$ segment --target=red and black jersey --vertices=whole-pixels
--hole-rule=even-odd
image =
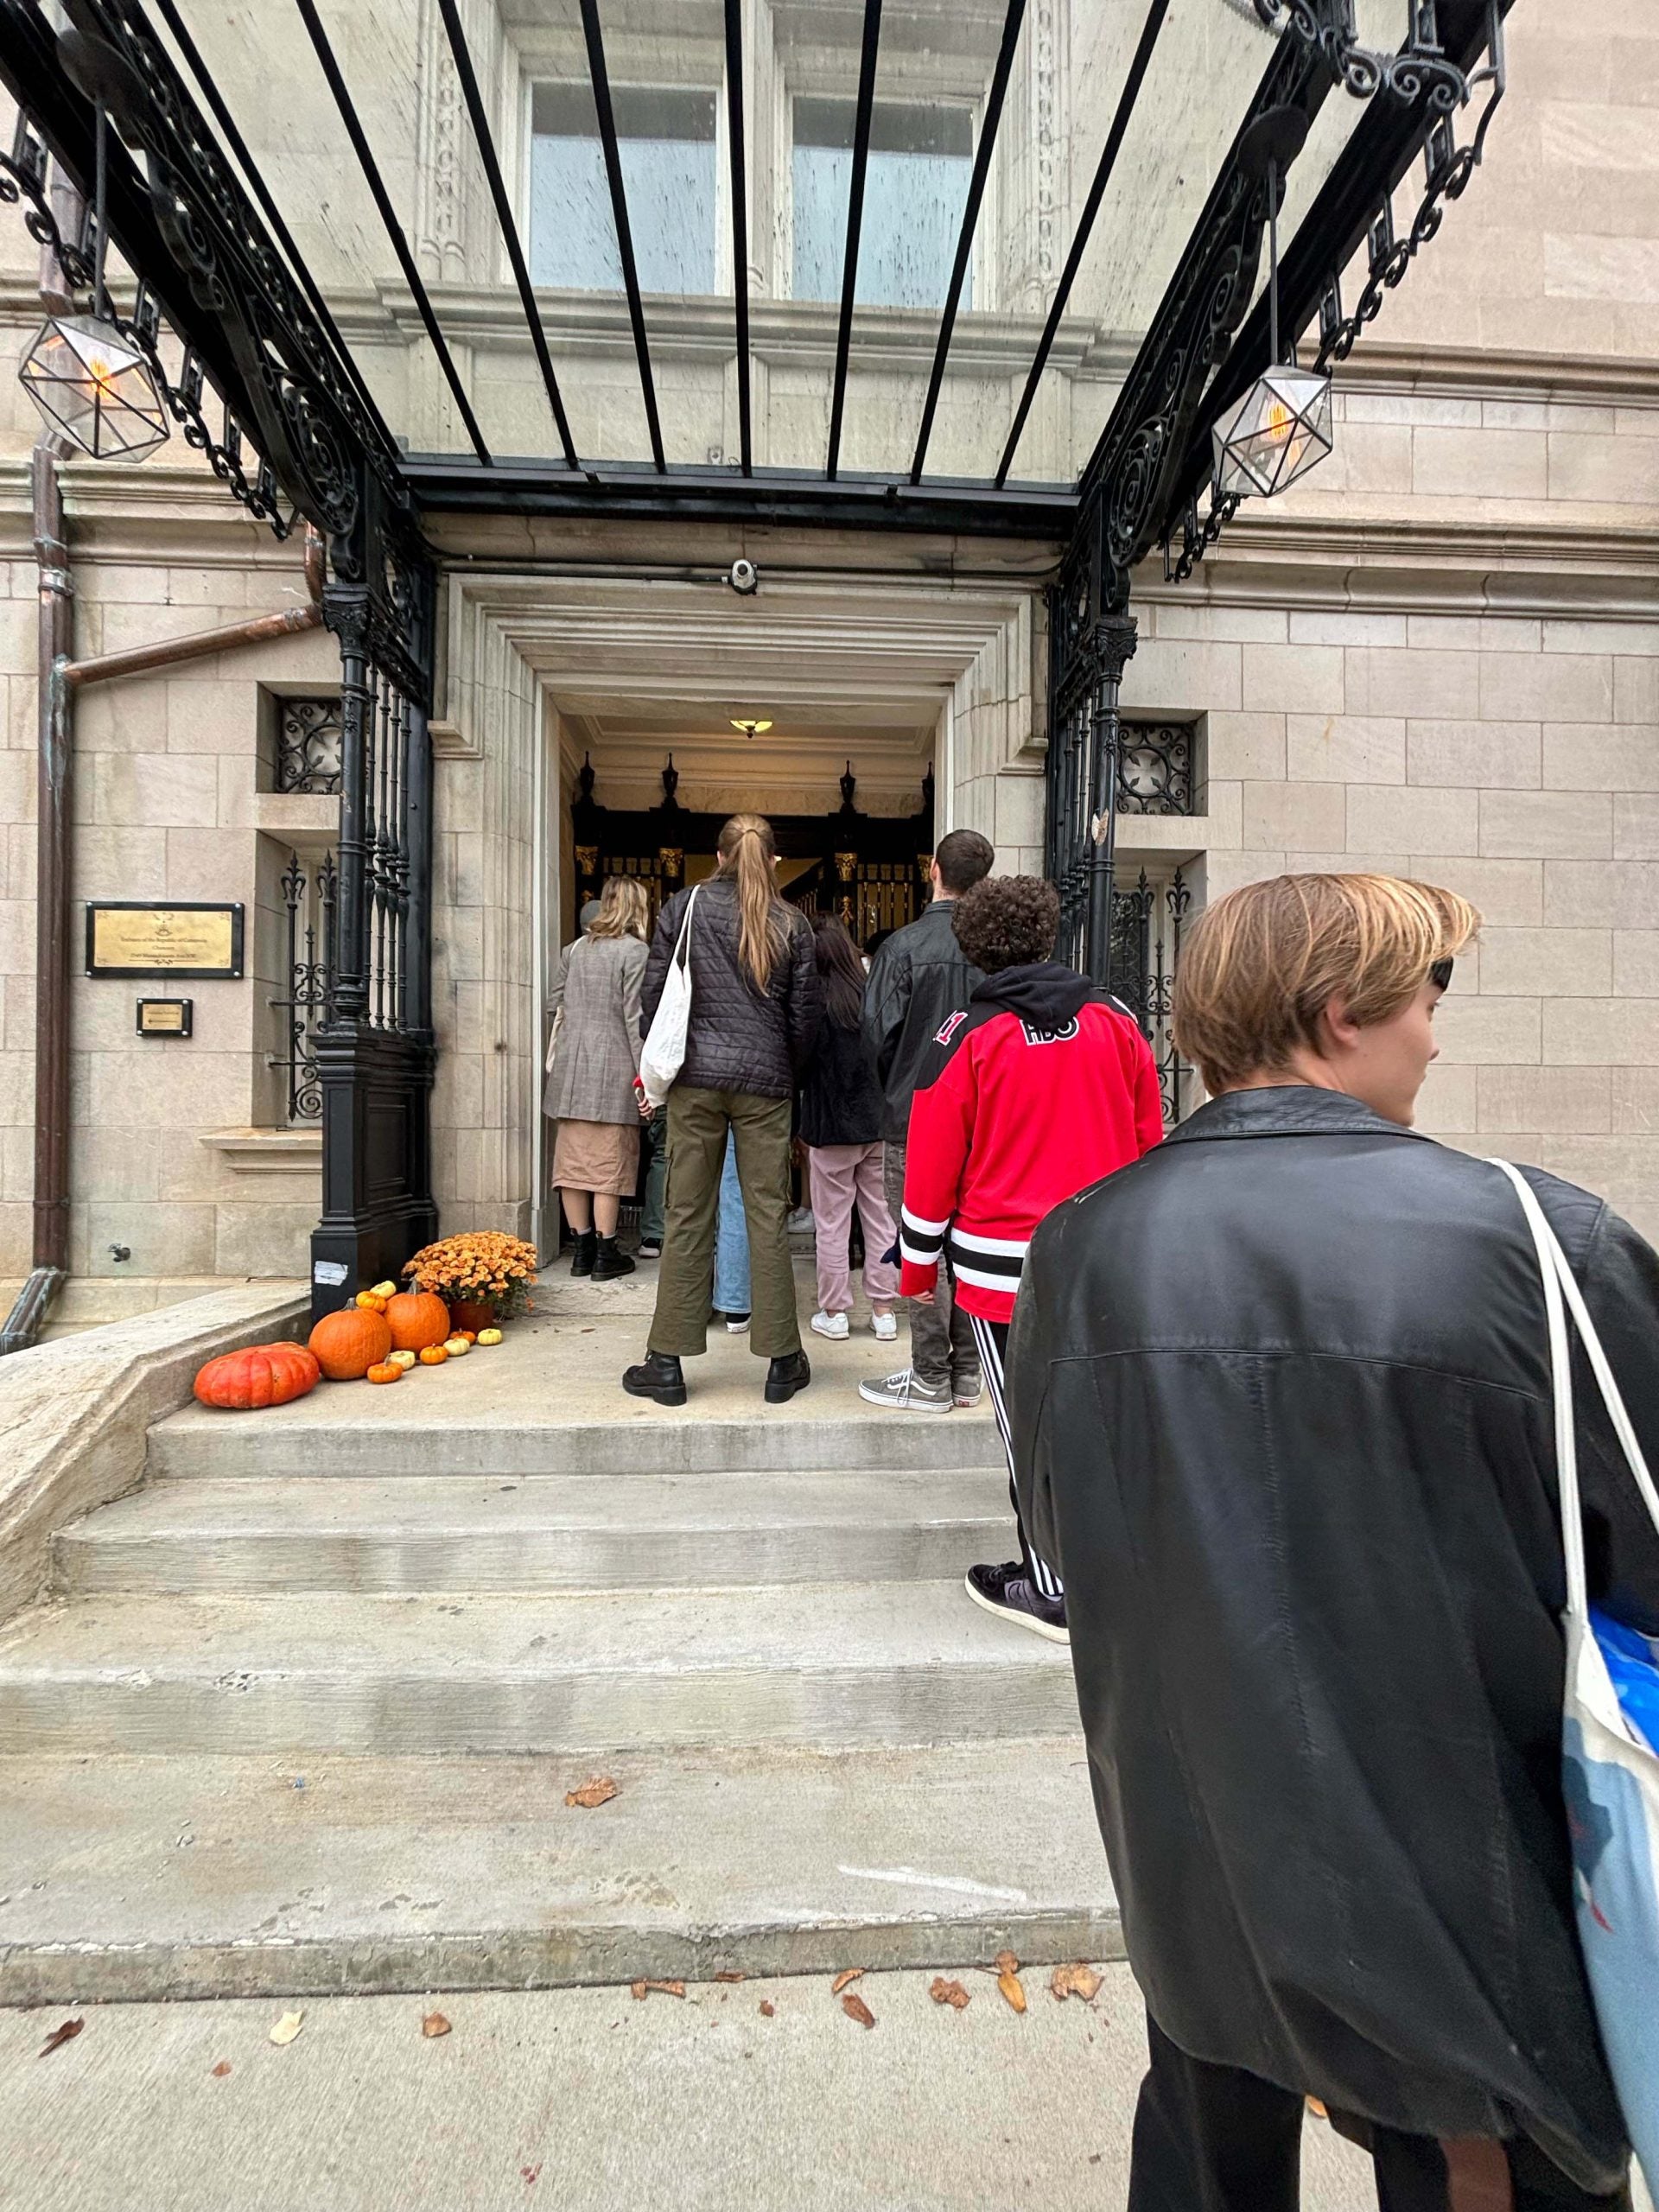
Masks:
[[[1001,970],[978,984],[966,1012],[950,1014],[935,1037],[936,1061],[914,1097],[909,1122],[900,1239],[902,1294],[933,1289],[941,1252],[947,1249],[963,1310],[995,1321],[1010,1319],[1030,1236],[1051,1208],[1150,1149],[1163,1134],[1160,1089],[1152,1052],[1128,1010],[1068,967],[1046,962]]]

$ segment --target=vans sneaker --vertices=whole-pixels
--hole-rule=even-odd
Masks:
[[[892,1342],[896,1340],[898,1333],[897,1318],[893,1313],[872,1313],[870,1324],[873,1335],[880,1342]]]
[[[845,1313],[830,1313],[821,1310],[812,1315],[810,1325],[811,1330],[821,1336],[833,1340],[845,1341],[849,1336],[849,1323]]]
[[[1027,1629],[1050,1641],[1070,1645],[1064,1599],[1049,1599],[1037,1591],[1017,1561],[1001,1566],[975,1566],[969,1570],[964,1580],[968,1595],[987,1611]]]
[[[907,1368],[879,1380],[861,1382],[859,1386],[860,1397],[870,1402],[895,1409],[922,1413],[949,1412],[951,1403],[949,1384],[929,1385],[915,1376],[912,1370]]]
[[[983,1388],[982,1374],[976,1372],[952,1374],[950,1387],[953,1407],[960,1408],[973,1408],[980,1403]]]

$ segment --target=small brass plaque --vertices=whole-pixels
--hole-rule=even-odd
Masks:
[[[240,904],[186,903],[163,906],[137,902],[89,903],[86,911],[86,972],[90,976],[127,977],[172,975],[202,979],[238,979],[243,972],[243,908]]]
[[[189,1037],[193,1029],[193,1001],[188,999],[140,999],[137,1009],[137,1029],[139,1035],[156,1036]]]

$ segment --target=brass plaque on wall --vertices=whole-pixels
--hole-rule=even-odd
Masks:
[[[137,1004],[137,1033],[143,1036],[190,1037],[193,1033],[193,1002],[190,999],[156,998],[139,1000]]]
[[[86,911],[86,971],[90,976],[137,977],[165,975],[201,979],[239,979],[243,972],[243,906],[193,901],[165,905],[131,901],[89,903]]]

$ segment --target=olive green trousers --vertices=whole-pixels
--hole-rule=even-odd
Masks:
[[[751,1276],[750,1350],[769,1360],[802,1349],[787,1230],[791,1101],[680,1085],[671,1090],[666,1107],[668,1168],[664,1233],[655,1310],[647,1344],[652,1351],[687,1357],[703,1353],[711,1306],[719,1191],[729,1125],[734,1141],[737,1173],[747,1219]]]

